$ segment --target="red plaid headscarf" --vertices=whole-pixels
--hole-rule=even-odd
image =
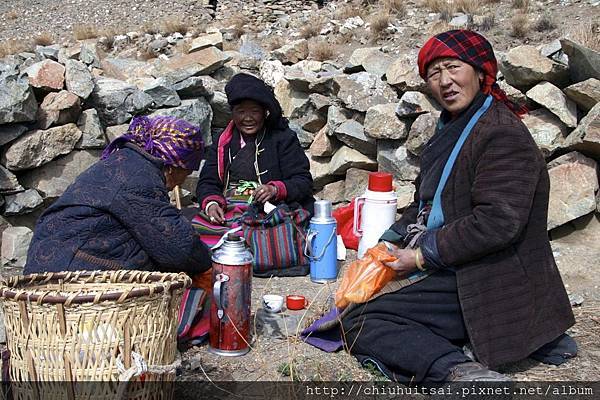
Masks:
[[[484,80],[482,84],[481,91],[486,94],[490,94],[496,99],[506,104],[515,114],[520,116],[527,113],[527,108],[519,105],[509,100],[505,92],[496,84],[496,77],[498,69],[497,62],[491,44],[481,35],[472,31],[466,30],[451,30],[437,35],[429,39],[421,49],[418,55],[418,64],[420,76],[427,81],[426,71],[429,64],[436,59],[448,57],[455,58],[467,63],[484,73]]]

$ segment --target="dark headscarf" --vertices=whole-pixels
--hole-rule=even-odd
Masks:
[[[186,169],[195,170],[199,168],[202,157],[203,142],[200,128],[184,120],[173,117],[163,116],[151,117],[139,116],[134,118],[125,134],[116,138],[107,146],[102,155],[101,159],[105,159],[112,153],[122,147],[126,143],[132,143],[140,147],[149,154],[162,160],[165,164]]]
[[[509,109],[519,116],[527,113],[527,108],[519,105],[509,100],[505,92],[496,84],[496,77],[498,70],[497,62],[491,45],[484,37],[477,33],[467,30],[452,30],[436,35],[428,40],[419,52],[418,59],[419,74],[425,81],[427,68],[431,62],[439,58],[449,57],[458,59],[469,64],[478,70],[484,72],[484,80],[482,84],[481,91],[486,94],[490,94],[499,101],[507,105]]]
[[[231,107],[245,100],[253,100],[260,104],[268,110],[269,114],[265,120],[265,124],[268,128],[281,129],[285,129],[289,126],[287,119],[283,117],[281,107],[274,94],[272,89],[263,81],[251,75],[243,73],[239,73],[232,77],[225,87],[225,91],[227,96],[228,102]]]

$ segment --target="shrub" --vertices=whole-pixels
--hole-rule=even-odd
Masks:
[[[54,38],[52,34],[48,32],[43,32],[35,36],[33,40],[34,44],[42,46],[48,46],[54,43]]]
[[[97,25],[93,24],[75,24],[73,27],[73,35],[76,40],[82,40],[91,39],[99,37],[99,30]]]
[[[556,27],[555,23],[554,22],[549,14],[546,13],[542,15],[540,19],[538,19],[535,25],[535,29],[539,32],[541,32],[555,29]]]
[[[600,51],[600,24],[596,23],[592,23],[590,24],[585,24],[579,25],[570,32],[569,37],[576,42],[584,46],[596,51]]]
[[[526,14],[518,13],[512,17],[511,22],[511,35],[518,38],[524,38],[528,33],[530,29],[528,18]]]
[[[480,5],[481,2],[477,0],[456,0],[455,5],[457,10],[466,14],[470,14],[472,15],[477,13],[479,9]]]
[[[31,51],[32,47],[30,42],[25,40],[10,39],[0,42],[0,58],[3,58],[8,55],[21,53],[22,52]]]
[[[169,35],[177,32],[182,34],[186,34],[189,28],[189,24],[187,22],[184,17],[178,16],[171,16],[163,19],[160,23],[160,32],[165,35]]]
[[[529,10],[530,4],[530,0],[512,0],[512,7],[518,9],[524,10],[525,11]]]
[[[389,14],[385,12],[377,13],[370,18],[370,31],[373,38],[377,38],[383,36],[390,23],[390,19],[391,19]]]
[[[310,56],[314,59],[318,61],[332,60],[335,55],[335,47],[331,44],[324,40],[315,40],[309,43],[309,50]]]
[[[388,13],[397,17],[399,17],[404,16],[406,12],[405,1],[401,0],[383,0],[384,8]]]

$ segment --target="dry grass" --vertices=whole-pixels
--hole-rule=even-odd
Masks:
[[[391,18],[389,13],[385,12],[380,12],[375,14],[369,19],[370,25],[370,30],[371,34],[374,39],[381,37],[385,34],[386,30],[390,24]]]
[[[446,0],[425,0],[423,5],[430,10],[435,13],[449,14],[453,14],[455,10],[454,5]]]
[[[12,10],[5,13],[5,18],[8,20],[14,20],[18,18],[19,14],[16,10]]]
[[[160,29],[160,27],[155,22],[151,21],[147,21],[142,25],[141,30],[143,32],[152,35],[159,33]]]
[[[442,33],[450,30],[453,29],[448,23],[447,21],[437,21],[437,22],[431,25],[428,31],[429,31],[429,35],[434,36],[440,33]]]
[[[518,38],[525,38],[530,30],[529,20],[527,14],[517,13],[512,17],[511,22],[511,36]]]
[[[137,51],[137,59],[141,61],[147,61],[156,58],[156,56],[149,48],[145,48]]]
[[[360,16],[362,18],[366,9],[360,3],[356,2],[351,2],[341,5],[335,12],[335,18],[339,20],[345,20],[349,18]]]
[[[16,54],[23,52],[31,51],[32,47],[31,43],[25,40],[10,39],[0,42],[0,58],[2,58],[9,55]]]
[[[335,56],[336,53],[335,48],[336,47],[324,40],[312,40],[309,44],[309,53],[311,57],[315,60],[319,61],[332,60]]]
[[[190,28],[190,24],[188,22],[184,17],[180,16],[169,16],[160,21],[159,26],[160,32],[164,35],[169,35],[177,32],[181,34],[186,34]]]
[[[76,40],[83,40],[96,38],[100,36],[100,30],[97,25],[93,24],[87,24],[75,24],[73,27],[73,35]]]
[[[485,16],[482,22],[479,26],[479,30],[484,31],[488,31],[494,27],[496,23],[494,14],[490,14],[492,15]]]
[[[600,51],[600,24],[596,23],[589,24],[580,25],[575,28],[569,33],[568,37],[574,41],[584,46],[596,51]]]
[[[522,10],[527,11],[528,11],[531,5],[531,4],[530,0],[512,0],[512,2],[511,4],[513,8]]]
[[[405,1],[403,0],[383,0],[383,2],[384,10],[388,12],[388,13],[397,17],[401,17],[405,15],[406,11]]]
[[[229,18],[224,24],[224,26],[229,27],[233,29],[232,33],[234,38],[239,39],[246,31],[245,25],[248,23],[247,17],[242,14],[236,14]]]
[[[546,13],[545,13],[536,21],[535,26],[535,30],[539,32],[547,31],[552,30],[556,28],[556,25],[553,20],[550,14]]]
[[[454,3],[457,10],[466,14],[470,14],[471,15],[476,14],[479,10],[481,3],[479,0],[456,0]]]
[[[323,27],[323,20],[317,18],[317,19],[309,21],[308,20],[300,30],[300,36],[305,39],[308,39],[319,35]]]
[[[42,32],[34,37],[33,42],[36,45],[44,46],[48,46],[54,43],[54,39],[53,35],[49,32]]]

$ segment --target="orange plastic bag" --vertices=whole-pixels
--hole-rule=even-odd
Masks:
[[[375,294],[383,288],[389,281],[393,279],[396,273],[393,269],[383,264],[385,262],[392,262],[398,259],[389,253],[386,247],[382,242],[368,250],[362,259],[354,261],[345,272],[340,285],[336,293],[335,300],[336,306],[342,308],[351,303],[363,303],[367,301]]]

